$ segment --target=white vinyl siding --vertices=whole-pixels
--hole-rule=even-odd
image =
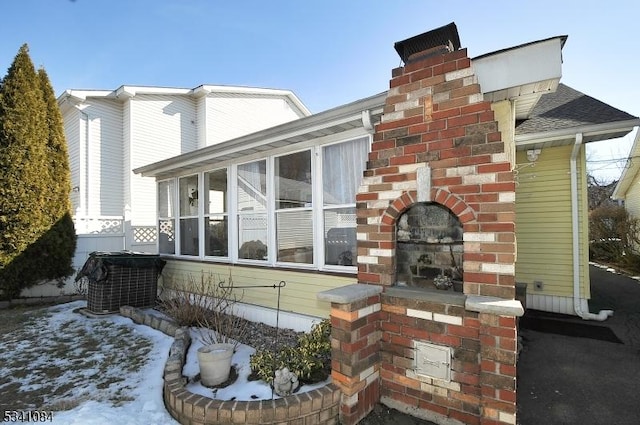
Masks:
[[[88,115],[89,124],[88,139],[86,146],[86,154],[88,159],[86,163],[87,201],[88,205],[87,214],[94,216],[113,216],[122,215],[124,207],[122,197],[123,180],[121,171],[123,160],[122,129],[122,107],[119,102],[103,99],[96,99],[87,107],[82,110]]]
[[[154,179],[133,174],[131,169],[197,149],[195,100],[187,96],[147,95],[139,95],[129,101],[131,110],[130,115],[130,136],[129,143],[131,155],[131,163],[126,172],[129,176],[132,196],[131,202],[132,224],[137,225],[154,225],[156,215],[156,187]]]
[[[123,201],[126,208],[131,206],[132,195],[131,186],[132,173],[129,171],[132,169],[131,162],[131,115],[131,102],[125,102],[123,106],[123,162],[121,171],[123,176]]]
[[[75,214],[77,209],[80,205],[80,171],[81,164],[80,155],[80,113],[76,108],[72,108],[64,114],[63,119],[65,138],[67,144],[67,148],[71,178],[71,187],[76,189],[71,191],[70,196],[73,210],[72,213]]]
[[[207,131],[206,122],[207,112],[206,108],[207,104],[206,97],[200,97],[195,101],[196,107],[196,120],[197,142],[197,148],[199,149],[207,146]]]
[[[270,95],[243,93],[213,93],[207,96],[195,97],[191,94],[171,93],[147,94],[143,91],[130,98],[126,96],[114,97],[108,92],[77,92],[87,99],[70,108],[64,114],[65,133],[68,141],[70,166],[73,186],[79,188],[70,195],[75,212],[89,216],[124,216],[126,207],[130,208],[130,224],[136,226],[154,225],[156,221],[156,188],[154,179],[132,174],[132,169],[182,154],[213,143],[249,133],[299,118],[301,114],[284,95]]]
[[[294,110],[286,99],[282,97],[259,95],[213,93],[208,96],[206,100],[206,145],[212,145],[300,118],[299,113]]]

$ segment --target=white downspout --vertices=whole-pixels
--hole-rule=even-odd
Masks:
[[[572,246],[573,268],[573,288],[574,310],[577,315],[585,320],[590,320],[603,321],[614,314],[612,310],[602,310],[597,314],[590,313],[589,311],[583,312],[580,297],[580,260],[579,255],[580,251],[579,228],[579,218],[577,178],[577,157],[583,142],[583,134],[577,132],[570,160],[571,209],[572,215]]]

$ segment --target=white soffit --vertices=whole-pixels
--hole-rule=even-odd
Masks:
[[[516,119],[522,119],[528,116],[542,94],[555,91],[562,75],[562,48],[567,36],[559,36],[552,38],[534,42],[484,55],[473,59],[472,63],[481,88],[487,101],[494,102],[505,100],[515,100],[516,110]]]

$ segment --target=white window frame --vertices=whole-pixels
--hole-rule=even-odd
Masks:
[[[324,183],[323,175],[324,171],[323,160],[324,160],[323,149],[327,147],[342,144],[365,138],[367,138],[367,153],[371,153],[371,147],[372,139],[371,135],[362,135],[316,146],[318,149],[316,155],[318,174],[318,184],[315,186],[319,193],[318,198],[318,205],[314,219],[318,229],[317,234],[318,239],[316,242],[317,246],[321,248],[319,251],[319,269],[324,271],[343,272],[357,273],[357,258],[352,259],[355,265],[349,266],[326,264],[325,251],[325,211],[328,210],[346,208],[356,208],[356,199],[353,199],[353,203],[325,206],[323,185]],[[356,239],[356,253],[357,251],[357,237]],[[358,188],[356,188],[356,196],[358,192]]]
[[[201,172],[197,173],[192,173],[177,177],[176,185],[177,207],[176,256],[193,259],[194,258],[202,258],[203,248],[203,236],[202,238],[204,217],[203,216],[203,203],[200,199],[200,193],[202,190],[202,179],[203,174]],[[197,182],[198,199],[196,215],[182,215],[181,209],[180,184],[180,180],[196,176]],[[197,230],[198,242],[197,253],[194,255],[182,253],[182,243],[181,220],[186,219],[193,219],[197,219],[198,231]]]
[[[328,136],[329,141],[313,145],[307,145],[294,150],[280,150],[269,156],[254,157],[250,160],[221,167],[178,176],[160,180],[156,183],[171,181],[174,186],[174,202],[175,208],[174,217],[159,217],[157,221],[158,229],[161,219],[174,219],[175,254],[161,254],[177,258],[192,259],[197,258],[204,261],[213,261],[221,263],[243,264],[273,267],[284,267],[292,269],[313,270],[357,274],[357,265],[349,266],[331,265],[325,264],[325,231],[324,215],[326,210],[345,208],[355,208],[356,200],[349,204],[325,206],[323,188],[323,148],[330,146],[348,142],[367,137],[368,141],[367,153],[371,150],[371,134],[360,134],[338,139]],[[239,245],[238,222],[243,213],[238,210],[238,166],[265,160],[266,178],[266,208],[262,213],[266,214],[267,234],[267,260],[244,259],[239,258]],[[275,158],[290,155],[304,151],[311,151],[312,207],[276,209],[275,178]],[[205,173],[221,170],[227,169],[227,205],[228,257],[205,256],[205,207],[204,203]],[[296,210],[311,210],[312,221],[313,263],[278,262],[277,244],[276,213]],[[182,216],[180,210],[180,179],[196,175],[198,179],[198,190],[203,193],[199,197],[197,218],[199,245],[197,255],[182,255],[181,248],[180,220],[197,216]],[[354,257],[354,263],[358,262]]]
[[[162,255],[176,255],[178,247],[177,222],[177,195],[176,197],[177,189],[177,182],[175,178],[166,179],[159,180],[155,183],[158,187],[161,183],[169,183],[173,188],[173,199],[170,200],[170,204],[173,215],[165,216],[160,215],[159,207],[161,203],[157,201],[157,220],[156,220],[158,240],[157,241],[157,252]],[[160,241],[161,229],[160,222],[173,220],[173,233],[174,253],[164,253],[160,252]],[[157,196],[162,192],[160,190],[156,190]]]
[[[317,147],[313,147],[298,150],[285,152],[277,155],[273,155],[271,159],[273,164],[272,168],[274,171],[272,174],[273,181],[273,195],[271,198],[273,209],[273,250],[274,256],[273,261],[276,266],[296,268],[298,267],[305,268],[313,268],[317,267],[317,249],[316,240],[317,226],[315,225],[315,211],[317,202],[315,186],[317,185],[316,180],[317,176],[316,163],[314,159],[317,155]],[[311,206],[307,207],[283,208],[278,209],[276,206],[275,179],[275,163],[276,158],[280,158],[301,152],[310,152],[310,158],[312,194]],[[277,213],[296,212],[297,211],[307,211],[311,212],[312,222],[311,236],[313,252],[312,262],[305,263],[278,261],[277,220]]]
[[[204,200],[202,203],[202,210],[203,212],[201,238],[203,240],[201,252],[202,254],[202,258],[207,259],[225,262],[229,262],[231,255],[230,225],[231,219],[230,212],[231,204],[230,179],[230,167],[221,167],[202,172],[202,194],[208,197],[208,194],[205,195],[205,190],[207,182],[206,175],[209,173],[217,172],[222,170],[226,171],[227,184],[226,191],[226,203],[225,208],[226,212],[209,214],[208,211],[208,206],[204,205]],[[214,256],[206,254],[206,227],[205,229],[206,218],[211,216],[224,217],[227,219],[227,256]]]
[[[273,245],[272,241],[275,235],[270,234],[273,224],[270,219],[272,208],[271,204],[273,197],[273,180],[271,176],[272,172],[271,157],[262,157],[253,160],[235,164],[231,167],[234,169],[234,189],[230,202],[234,205],[235,211],[232,219],[234,223],[233,244],[233,252],[235,257],[235,261],[239,264],[274,265],[271,258]],[[238,168],[243,165],[254,163],[262,161],[265,161],[266,204],[264,211],[247,213],[238,210],[238,177],[239,175]],[[266,244],[267,248],[267,260],[262,260],[240,258],[239,253],[240,246],[239,227],[239,221],[241,216],[248,216],[254,214],[266,214],[267,238]]]

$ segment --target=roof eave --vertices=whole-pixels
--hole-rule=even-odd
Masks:
[[[387,92],[379,94],[345,105],[269,128],[214,145],[209,146],[158,162],[136,168],[132,172],[147,177],[155,177],[183,167],[196,167],[223,155],[227,155],[269,144],[283,139],[301,134],[306,134],[334,125],[362,118],[362,112],[369,110],[381,115]]]
[[[262,88],[239,86],[207,85],[206,84],[197,87],[192,90],[193,94],[199,97],[200,96],[212,93],[228,93],[251,94],[256,94],[272,96],[280,96],[288,98],[299,111],[302,116],[309,116],[313,114],[311,112],[295,94],[292,90]]]
[[[583,133],[583,137],[586,138],[609,133],[624,133],[619,138],[632,131],[635,126],[640,126],[640,118],[635,118],[629,120],[612,122],[601,124],[591,124],[555,130],[534,133],[516,134],[515,139],[516,148],[536,144],[561,140]]]
[[[627,160],[627,167],[626,165],[617,183],[611,196],[612,199],[617,200],[625,200],[627,192],[632,182],[640,170],[640,161],[634,161],[629,159],[640,156],[640,129],[637,133],[629,153],[629,157]]]
[[[471,59],[474,70],[486,101],[495,102],[506,100],[516,100],[516,119],[523,119],[528,117],[542,95],[556,90],[562,74],[562,49],[568,36],[556,36],[547,39],[535,41],[482,55]]]

